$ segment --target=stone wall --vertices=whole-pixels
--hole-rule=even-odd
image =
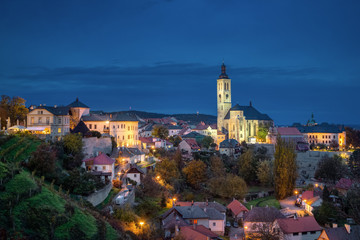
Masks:
[[[109,154],[111,154],[112,149],[112,145],[111,138],[107,137],[103,138],[92,137],[90,138],[83,138],[83,151],[85,158],[96,156],[97,152],[101,152]]]
[[[88,201],[94,206],[96,206],[103,202],[105,200],[112,188],[112,183],[107,184],[105,187],[98,191],[97,191],[90,195],[84,198],[84,199]]]

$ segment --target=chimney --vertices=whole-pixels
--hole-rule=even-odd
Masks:
[[[338,226],[338,224],[334,223],[332,225],[333,228],[337,228]]]
[[[347,232],[348,232],[349,235],[351,231],[351,226],[349,224],[345,224],[344,227],[345,227]]]

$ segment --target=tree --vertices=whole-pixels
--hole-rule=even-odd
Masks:
[[[225,198],[232,198],[234,197],[240,199],[244,198],[247,192],[247,186],[244,180],[240,177],[233,174],[226,174],[226,176],[220,177],[215,177],[210,179],[209,184],[210,190],[212,194]]]
[[[346,199],[348,203],[348,207],[350,216],[359,224],[360,224],[360,188],[358,187],[354,187],[350,189],[347,194]]]
[[[206,136],[202,139],[201,143],[202,147],[206,148],[207,149],[214,143],[214,139],[210,136]]]
[[[355,148],[360,147],[360,131],[358,130],[356,130],[350,127],[345,127],[346,135],[346,144],[347,148]]]
[[[0,185],[4,184],[3,183],[3,179],[8,175],[9,171],[9,170],[6,164],[2,162],[0,162]]]
[[[65,135],[63,139],[65,153],[75,155],[81,152],[82,152],[83,143],[82,142],[82,138],[81,134],[67,134],[69,135]]]
[[[275,147],[275,151],[274,158],[275,156],[274,168],[274,172],[275,194],[277,199],[283,199],[288,196],[292,195],[295,186],[295,182],[297,177],[297,170],[296,155],[294,146],[290,143],[286,142],[279,137],[277,139],[277,143]]]
[[[181,152],[179,149],[175,152],[175,154],[173,158],[176,163],[179,170],[180,170],[184,167],[184,163]]]
[[[254,155],[252,150],[250,149],[248,149],[245,153],[241,154],[239,158],[239,174],[247,183],[252,182],[256,180],[256,165]]]
[[[330,149],[334,150],[338,150],[339,149],[339,145],[337,141],[333,140],[330,142],[329,148],[330,146]]]
[[[182,140],[182,139],[181,137],[176,135],[177,136],[171,136],[170,135],[169,140],[174,146],[174,147],[178,147],[178,146]]]
[[[155,137],[157,137],[161,139],[165,139],[167,138],[169,134],[169,130],[164,126],[160,125],[155,125],[153,129],[152,134]]]
[[[252,224],[252,230],[256,230],[256,232],[251,232],[247,234],[246,239],[253,240],[259,240],[257,239],[266,240],[278,240],[283,239],[280,232],[278,231],[274,231],[275,226],[276,227],[274,223],[263,224],[259,224],[255,223],[256,224]]]
[[[144,178],[142,181],[142,193],[146,196],[152,197],[156,197],[159,196],[162,190],[162,186],[156,181],[154,179],[154,174],[152,171],[146,174],[145,174]]]
[[[350,169],[351,174],[356,178],[360,178],[360,150],[358,149],[353,152],[349,159],[348,165]]]
[[[328,201],[329,203],[330,199],[330,193],[326,185],[325,185],[323,189],[323,192],[322,197],[323,201]]]
[[[88,136],[93,137],[101,138],[101,136],[102,136],[100,132],[93,130],[89,132],[88,135]]]
[[[0,103],[0,108],[1,126],[6,126],[6,121],[8,117],[10,117],[11,123],[11,125],[15,125],[17,121],[18,120],[22,121],[27,118],[26,117],[26,116],[29,111],[26,107],[25,104],[26,101],[22,98],[20,97],[16,97],[10,98],[9,96],[3,95],[2,95]]]
[[[29,162],[29,168],[32,170],[36,170],[37,173],[41,176],[48,176],[52,174],[54,172],[55,168],[55,164],[57,159],[56,156],[56,152],[55,148],[49,145],[50,144],[43,143],[33,152]]]
[[[155,173],[161,177],[161,179],[168,183],[170,183],[174,181],[172,180],[179,178],[180,174],[175,161],[174,160],[170,160],[166,158],[159,162],[157,163],[155,169]]]
[[[270,160],[260,161],[257,167],[257,177],[262,185],[265,186],[272,186],[273,182],[273,162]]]
[[[203,162],[199,160],[193,160],[195,161],[191,161],[187,166],[183,168],[183,172],[186,177],[187,182],[195,188],[198,189],[201,183],[202,183],[207,179],[206,172],[206,164]]]
[[[226,172],[225,169],[224,164],[221,158],[216,156],[212,156],[210,159],[210,166],[211,174],[215,177],[224,177]]]
[[[332,223],[330,219],[332,218],[336,218],[337,214],[336,210],[335,209],[334,211],[335,207],[331,202],[328,202],[324,201],[320,207],[314,209],[313,213],[316,220],[319,224],[324,225],[327,223]]]
[[[341,178],[346,175],[346,167],[344,163],[343,162],[342,158],[337,155],[332,155],[334,156],[330,157],[326,154],[318,163],[318,164],[317,168],[315,172],[315,178],[321,179],[334,183]]]
[[[261,142],[266,142],[266,137],[268,134],[269,128],[265,127],[259,127],[257,133],[257,139]]]

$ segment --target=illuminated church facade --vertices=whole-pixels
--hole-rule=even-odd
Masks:
[[[253,107],[251,101],[249,106],[241,106],[237,104],[234,106],[232,106],[231,97],[231,80],[226,73],[226,67],[223,62],[221,69],[221,73],[217,81],[217,126],[219,131],[221,131],[227,135],[228,139],[234,139],[241,143],[242,141],[249,142],[256,142],[257,132],[260,127],[268,127],[273,126],[273,120],[266,114],[261,113]]]

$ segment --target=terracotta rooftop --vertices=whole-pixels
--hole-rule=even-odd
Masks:
[[[277,209],[273,207],[254,207],[254,208],[247,213],[246,213],[244,218],[244,222],[272,222],[276,220],[276,219],[285,218],[285,216]]]
[[[235,199],[226,207],[229,209],[233,212],[234,215],[238,215],[239,213],[244,211],[248,212],[249,210],[242,204],[237,200]]]
[[[278,219],[276,220],[278,223],[282,231],[283,232],[287,234],[294,233],[302,232],[321,231],[321,229],[322,229],[313,216],[306,216],[308,217],[303,217],[295,219],[294,218],[290,218]]]
[[[352,184],[352,180],[351,179],[341,178],[336,185],[336,188],[344,189],[346,190],[350,189]]]
[[[83,162],[85,162],[88,166],[88,163],[92,165],[110,165],[114,164],[115,160],[107,156],[106,154],[102,153],[96,157],[83,160]]]
[[[196,225],[192,226],[184,226],[180,228],[180,232],[183,237],[187,240],[194,240],[194,239],[198,240],[217,239],[218,235],[213,232],[207,228],[202,225]]]

